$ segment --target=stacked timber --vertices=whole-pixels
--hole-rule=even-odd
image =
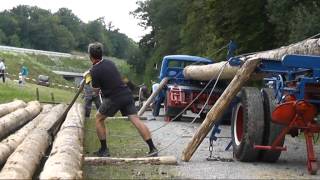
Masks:
[[[39,114],[41,110],[41,106],[39,102],[37,101],[33,101],[29,102],[26,108],[20,108],[11,113],[4,116],[0,118],[0,139],[4,138],[5,137],[19,128],[26,123],[31,120]]]
[[[296,54],[305,55],[316,55],[320,56],[320,38],[316,39],[310,39],[287,46],[272,50],[262,52],[246,56],[242,59],[244,60],[250,58],[255,58],[275,60],[281,60],[284,55]],[[221,61],[223,62],[207,65],[192,65],[185,67],[183,73],[185,78],[187,79],[200,80],[204,80],[217,79],[219,72],[223,70],[219,79],[232,79],[235,75],[240,67],[233,67],[228,64],[225,67],[226,61]]]
[[[66,119],[62,125],[54,141],[52,149],[50,155],[45,164],[43,170],[40,175],[40,179],[82,179],[83,177],[82,173],[83,155],[84,120],[84,109],[81,104],[76,103],[72,107],[67,115]]]
[[[56,121],[58,121],[60,117],[66,109],[66,105],[60,104],[51,109],[51,110],[44,118],[39,124],[25,139],[16,149],[10,156],[2,169],[0,173],[0,179],[31,179],[34,173],[45,153],[49,145],[52,141],[52,138],[48,131],[54,125]]]
[[[42,112],[35,118],[19,130],[15,133],[11,135],[2,141],[0,143],[0,166],[4,164],[9,156],[11,155],[18,146],[25,138],[42,120],[49,111],[51,110],[52,106],[53,105],[44,105],[42,109]]]
[[[19,108],[24,108],[26,105],[26,103],[20,100],[15,100],[15,101],[8,103],[4,104],[0,104],[0,117],[4,116],[5,115],[14,111]]]

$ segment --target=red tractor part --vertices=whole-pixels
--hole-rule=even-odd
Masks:
[[[271,146],[261,146],[255,145],[255,149],[270,150],[274,151],[279,150],[286,150],[286,147],[279,146],[280,142],[284,138],[286,134],[290,134],[291,131],[295,131],[299,130],[304,133],[306,141],[307,153],[307,162],[308,170],[310,174],[316,174],[318,169],[317,163],[317,159],[314,152],[313,143],[313,139],[314,133],[320,133],[320,127],[314,119],[317,115],[317,111],[316,107],[312,104],[303,100],[299,101],[295,100],[295,98],[290,97],[286,98],[287,102],[281,104],[276,107],[272,114],[272,122],[280,124],[286,126],[277,137],[274,141]]]

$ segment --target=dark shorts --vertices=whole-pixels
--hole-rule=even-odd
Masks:
[[[102,114],[108,117],[112,117],[113,116],[120,110],[121,114],[124,116],[133,115],[137,114],[137,111],[134,102],[133,97],[130,95],[125,95],[117,98],[104,98],[102,103],[98,111]]]

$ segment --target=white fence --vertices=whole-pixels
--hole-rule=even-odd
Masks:
[[[8,46],[4,46],[0,45],[0,50],[7,51],[17,52],[22,53],[30,53],[40,55],[54,56],[59,57],[66,57],[70,58],[72,55],[68,53],[55,52],[51,51],[36,50],[32,49],[20,48]]]

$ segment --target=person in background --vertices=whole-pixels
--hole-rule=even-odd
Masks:
[[[88,118],[90,117],[92,107],[92,103],[94,103],[97,110],[98,110],[101,104],[101,101],[99,93],[95,92],[92,87],[90,83],[84,85],[84,92],[85,108],[85,117]]]
[[[5,72],[6,66],[5,68],[4,60],[2,59],[0,59],[0,79],[2,76],[2,80],[4,84],[5,82]]]
[[[24,65],[23,65],[20,70],[20,71],[22,78],[22,85],[26,84],[25,83],[26,78],[29,74],[29,72],[28,68]]]
[[[103,45],[97,42],[89,44],[88,51],[90,59],[92,66],[90,72],[83,77],[91,76],[92,80],[92,87],[97,91],[101,91],[104,98],[100,107],[96,115],[96,127],[97,135],[99,139],[101,144],[100,148],[97,152],[93,153],[98,156],[110,156],[109,150],[107,145],[106,128],[104,120],[109,117],[113,117],[117,111],[121,110],[120,111],[123,116],[128,116],[129,119],[136,128],[142,137],[149,147],[149,151],[148,156],[158,156],[158,151],[153,142],[149,128],[141,121],[137,113],[132,93],[122,80],[119,72],[115,65],[112,61],[106,59],[102,59],[103,51]]]

